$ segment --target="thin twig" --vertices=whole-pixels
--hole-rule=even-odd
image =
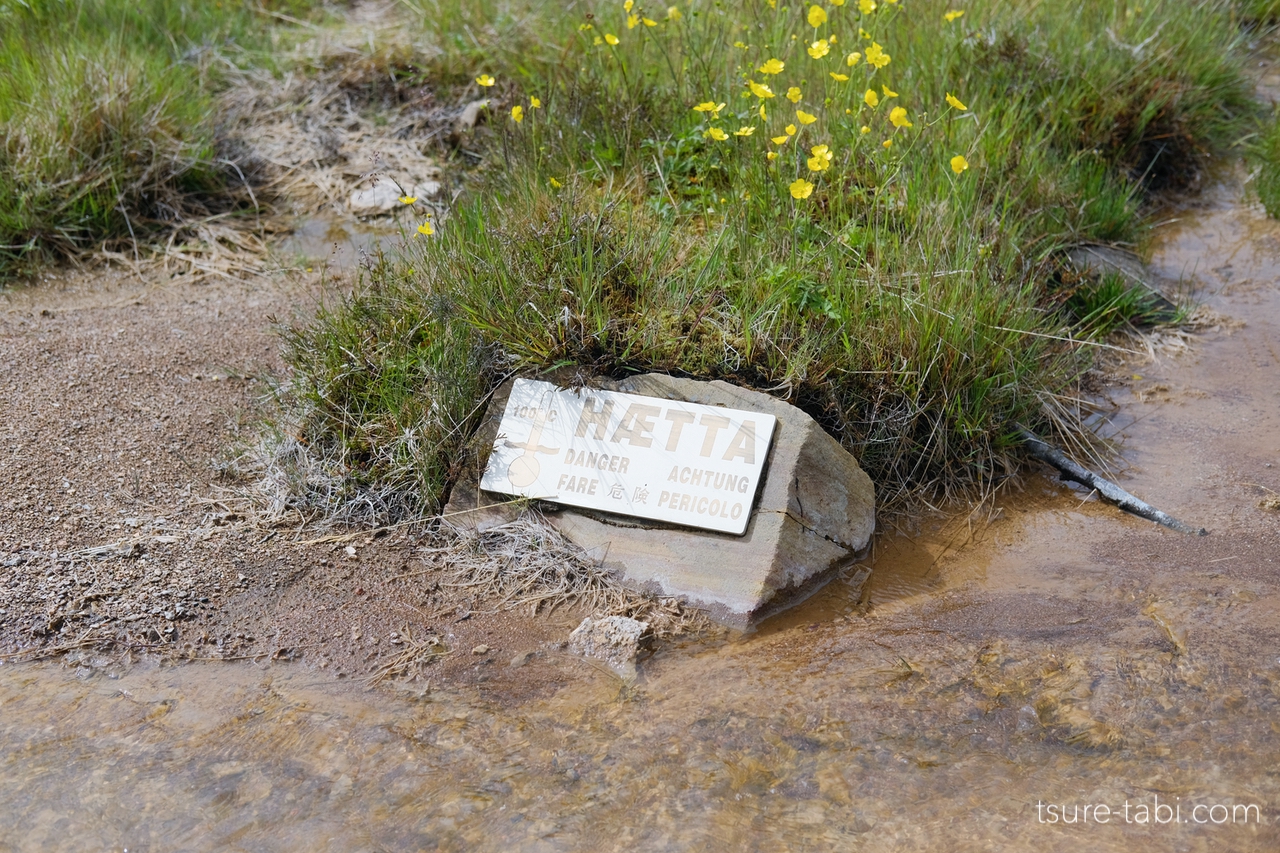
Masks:
[[[1045,462],[1058,470],[1064,479],[1075,482],[1097,491],[1100,497],[1126,511],[1179,532],[1199,536],[1207,535],[1208,531],[1203,528],[1194,528],[1157,509],[1135,497],[1114,483],[1086,469],[1067,458],[1056,448],[1046,443],[1024,429],[1022,436],[1032,456]]]

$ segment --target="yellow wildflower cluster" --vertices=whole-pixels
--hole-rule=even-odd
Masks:
[[[842,123],[849,122],[849,146],[854,147],[878,125],[887,134],[879,140],[880,148],[891,151],[895,137],[915,127],[910,108],[900,102],[890,107],[885,102],[902,97],[882,79],[873,79],[893,63],[891,54],[875,39],[894,18],[890,11],[898,6],[899,0],[857,0],[845,11],[846,0],[828,0],[800,6],[799,13],[812,33],[794,33],[781,45],[763,46],[759,58],[741,68],[742,97],[757,101],[750,111],[764,123],[765,156],[776,168],[793,161],[798,169],[806,165],[810,176],[819,176],[833,167],[839,139],[816,139],[792,160],[782,160],[782,149],[805,128],[815,127],[813,132],[837,134]],[[759,125],[736,122],[737,129],[719,124],[728,104],[713,97],[691,107],[702,116],[702,138],[718,144],[753,137]],[[833,103],[833,86],[847,85],[855,72],[865,80],[860,104],[842,111],[851,118],[819,124],[823,111]],[[635,0],[623,0],[622,9],[627,30],[659,25],[646,16]],[[794,119],[779,132],[768,130],[771,111],[775,122],[787,121],[786,112],[765,105],[781,94],[794,106]],[[837,52],[833,49],[839,42],[837,26],[856,27],[861,49]],[[814,63],[834,62],[836,68],[807,69],[804,62],[794,63],[787,58],[796,41]],[[811,197],[816,183],[798,176],[788,185],[791,196],[798,201]],[[958,176],[970,167],[964,156],[957,153],[950,161],[950,168]],[[945,101],[954,110],[967,111],[968,107],[955,95],[947,91]],[[678,7],[670,6],[665,15],[666,24],[678,23],[683,17]],[[619,45],[619,37],[609,33],[594,38],[595,44]],[[963,9],[952,9],[943,16],[949,24],[965,14]],[[734,46],[749,53],[761,49],[738,40]],[[777,85],[790,73],[802,78],[795,84]],[[522,105],[512,109],[513,121],[521,122],[524,111]],[[726,121],[749,115],[744,112],[726,114]],[[767,0],[769,7],[778,9],[776,0]]]

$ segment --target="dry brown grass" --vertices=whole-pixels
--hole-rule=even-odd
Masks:
[[[389,678],[412,677],[420,674],[422,670],[439,659],[452,653],[441,637],[430,633],[421,639],[416,639],[407,625],[399,630],[399,638],[403,647],[401,651],[385,661],[375,670],[369,680],[370,685],[376,685]]]
[[[287,200],[294,214],[310,214],[326,209],[350,216],[350,194],[385,179],[407,192],[418,189],[418,213],[429,210],[440,220],[455,194],[439,168],[437,156],[443,148],[451,148],[485,116],[483,110],[466,111],[470,98],[438,100],[418,64],[436,51],[391,5],[367,3],[356,6],[341,25],[319,28],[280,58],[280,72],[263,69],[245,70],[221,101],[230,134],[268,193]]]
[[[597,616],[621,615],[649,623],[651,631],[659,638],[711,631],[711,624],[704,614],[685,605],[680,599],[641,593],[625,588],[600,562],[552,528],[536,511],[528,510],[515,521],[481,531],[442,523],[431,533],[431,543],[419,552],[424,564],[442,573],[442,585],[455,591],[473,594],[501,610],[526,610],[532,615],[564,608],[579,608]]]

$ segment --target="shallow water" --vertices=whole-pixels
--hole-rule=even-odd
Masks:
[[[1124,487],[1212,535],[1190,538],[1122,514],[1081,492],[1038,478],[965,518],[932,521],[878,539],[867,600],[838,583],[734,642],[666,650],[647,662],[634,686],[565,657],[573,684],[551,697],[518,702],[472,691],[373,691],[290,664],[116,669],[90,658],[0,669],[0,851],[93,849],[297,851],[456,850],[896,850],[911,849],[1280,850],[1280,514],[1258,505],[1280,482],[1280,228],[1247,202],[1231,176],[1193,203],[1171,213],[1151,248],[1154,269],[1177,279],[1225,319],[1179,355],[1179,340],[1165,340],[1158,361],[1133,368],[1110,426],[1125,445]]]
[[[402,244],[405,238],[402,227],[389,217],[367,220],[361,220],[326,209],[312,215],[301,218],[294,224],[292,232],[281,242],[277,250],[284,258],[297,258],[305,263],[318,264],[335,273],[350,273],[356,270],[381,248],[391,250]]]

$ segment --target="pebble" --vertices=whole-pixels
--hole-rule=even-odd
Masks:
[[[478,655],[482,655],[486,654],[490,651],[490,647],[485,644],[481,644],[476,646],[472,650],[472,654]]]

